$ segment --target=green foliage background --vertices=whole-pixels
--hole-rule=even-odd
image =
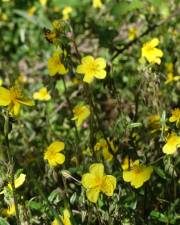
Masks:
[[[180,57],[180,6],[178,0],[149,0],[145,1],[135,0],[130,1],[122,0],[103,0],[104,5],[102,9],[93,9],[91,0],[56,0],[48,1],[46,6],[42,6],[38,1],[13,0],[5,1],[0,1],[0,31],[1,35],[0,48],[0,77],[3,81],[3,86],[11,86],[21,73],[25,75],[24,91],[29,98],[37,89],[45,85],[51,92],[52,100],[48,102],[37,102],[33,108],[24,107],[19,118],[11,118],[9,138],[16,170],[21,169],[27,175],[25,184],[16,192],[20,206],[20,216],[22,224],[51,224],[54,218],[53,209],[60,213],[66,207],[70,208],[72,224],[121,224],[125,225],[136,224],[179,224],[180,218],[178,213],[179,205],[179,158],[178,153],[173,156],[164,155],[162,151],[167,132],[162,129],[152,134],[148,125],[148,116],[159,114],[161,118],[160,124],[161,128],[167,125],[173,131],[180,135],[179,128],[168,122],[171,110],[180,106],[180,81],[172,82],[166,85],[166,63],[173,63],[174,75],[180,75]],[[106,80],[96,80],[90,87],[102,127],[107,137],[113,140],[118,149],[117,153],[112,162],[106,162],[101,154],[95,156],[85,154],[87,147],[91,148],[103,135],[94,114],[93,135],[88,121],[87,127],[79,130],[80,141],[78,145],[84,155],[80,162],[78,162],[79,153],[75,150],[77,139],[71,120],[72,116],[67,100],[69,98],[73,107],[80,102],[84,101],[82,84],[73,82],[75,77],[82,78],[76,74],[75,69],[78,64],[78,60],[71,43],[67,43],[70,47],[70,56],[74,65],[70,73],[65,77],[67,90],[65,90],[63,81],[60,76],[55,78],[48,77],[47,61],[55,47],[45,40],[43,32],[44,27],[52,29],[51,22],[56,19],[62,19],[62,10],[64,6],[70,6],[74,8],[69,21],[74,32],[74,36],[81,56],[90,55],[97,57],[101,56],[107,60],[108,65],[106,69],[108,74]],[[87,201],[84,188],[73,180],[64,178],[61,174],[62,170],[68,170],[76,179],[81,180],[82,174],[88,171],[89,165],[95,162],[104,162],[107,174],[113,174],[118,179],[118,184],[112,199],[102,195],[96,205]],[[132,159],[140,159],[143,163],[154,165],[154,171],[150,180],[144,184],[142,188],[135,189],[123,181],[121,165],[123,157],[128,155]],[[159,47],[164,53],[161,65],[141,64],[139,61],[142,44],[154,37],[158,37],[160,41]],[[43,157],[43,152],[54,139],[64,141],[66,146],[64,152],[66,159],[64,164],[54,169],[49,168]],[[8,181],[8,168],[5,157],[6,146],[4,138],[4,109],[1,108],[0,121],[0,133],[1,171],[0,184],[2,189]],[[137,37],[133,40],[128,40],[128,32],[131,27],[135,27],[138,31]],[[0,218],[0,224],[16,224],[15,216],[5,219]],[[6,208],[7,204],[0,194],[0,209]],[[33,5],[37,9],[32,16],[28,16],[28,11]]]

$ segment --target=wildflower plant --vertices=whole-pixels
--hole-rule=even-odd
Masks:
[[[150,224],[154,225],[167,224],[179,224],[179,202],[178,193],[179,175],[180,124],[179,91],[180,84],[179,73],[179,8],[178,1],[151,0],[143,1],[90,0],[84,1],[76,0],[62,1],[52,0],[24,1],[20,2],[4,0],[1,4],[0,15],[1,38],[0,75],[0,224],[7,225],[39,224],[64,225],[123,224]]]

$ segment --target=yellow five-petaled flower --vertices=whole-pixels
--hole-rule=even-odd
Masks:
[[[157,38],[153,38],[153,39],[145,43],[142,48],[142,58],[145,57],[149,63],[151,63],[155,64],[155,63],[159,64],[161,63],[161,59],[159,59],[163,56],[163,52],[159,49],[155,47],[159,44],[159,39]]]
[[[70,214],[68,210],[66,209],[64,209],[63,214],[63,216],[60,215],[61,220],[63,224],[64,225],[71,225],[70,216]],[[56,218],[52,223],[51,225],[59,225],[58,221],[57,220]]]
[[[101,8],[103,5],[101,0],[93,0],[93,7],[96,8]]]
[[[8,109],[11,115],[14,116],[18,116],[18,115],[20,111],[20,106],[21,104],[29,106],[33,106],[33,102],[31,100],[25,99],[20,88],[18,86],[14,86],[9,89],[3,88],[5,87],[0,87],[0,106],[8,106]]]
[[[26,174],[21,173],[18,178],[14,179],[14,186],[16,189],[20,187],[25,181],[26,177]],[[12,186],[9,182],[7,186],[8,188],[8,189],[12,191]],[[0,194],[4,194],[6,190],[6,188],[4,188],[4,190],[0,192]]]
[[[71,13],[72,13],[73,9],[72,7],[68,6],[64,7],[64,8],[62,12],[63,16],[63,20],[68,20]]]
[[[84,76],[83,81],[87,83],[91,83],[95,76],[98,79],[104,79],[106,76],[106,72],[105,68],[106,66],[106,62],[103,58],[99,58],[95,59],[91,56],[87,56],[83,58],[82,57],[81,63],[77,68],[76,72],[80,74],[84,74]]]
[[[113,158],[113,156],[109,150],[109,146],[110,146],[112,151],[114,152],[112,153],[116,153],[118,149],[115,147],[113,141],[110,141],[109,137],[107,141],[105,139],[101,138],[96,144],[94,148],[96,152],[97,151],[101,149],[102,149],[103,153],[103,156],[105,160],[111,161]],[[108,144],[107,142],[108,140]]]
[[[87,189],[86,191],[86,195],[89,201],[96,203],[98,199],[100,192],[102,192],[108,196],[112,196],[114,191],[116,187],[116,179],[114,176],[110,175],[106,175],[104,172],[104,168],[103,164],[99,163],[94,163],[96,164],[92,164],[89,169],[89,173],[84,174],[82,177],[82,185]]]
[[[180,123],[180,109],[178,108],[176,108],[172,110],[171,113],[172,114],[170,118],[169,119],[170,122],[176,122],[176,126],[178,127]]]
[[[68,73],[68,68],[67,70],[61,61],[61,58],[60,57],[62,53],[63,52],[59,50],[55,50],[57,51],[54,51],[53,55],[48,60],[48,65],[49,75],[51,76],[55,76],[57,74],[64,75]]]
[[[54,142],[50,144],[48,148],[45,150],[44,155],[44,159],[47,160],[48,160],[48,162],[51,167],[55,167],[56,166],[59,164],[63,164],[65,160],[65,158],[64,154],[60,153],[64,148],[64,142],[56,141],[54,141]]]
[[[47,90],[47,88],[45,87],[40,88],[37,92],[36,91],[33,95],[33,98],[36,100],[43,101],[47,101],[51,99],[51,96]]]
[[[174,154],[178,148],[179,146],[180,148],[180,136],[179,136],[175,133],[170,134],[167,138],[166,143],[163,147],[163,152],[166,154]]]
[[[74,116],[72,119],[73,120],[75,120],[77,128],[78,127],[80,127],[84,121],[84,120],[88,118],[90,114],[90,109],[88,105],[79,104],[73,108],[73,112]]]
[[[129,164],[127,168],[127,161],[126,163],[126,166],[123,166],[123,180],[126,182],[130,182],[132,187],[136,188],[136,189],[141,187],[144,183],[145,182],[149,180],[153,171],[153,167],[151,166],[146,166],[139,163],[139,160],[137,160],[133,162],[130,159]],[[128,159],[126,159],[124,160],[128,161],[126,160]]]

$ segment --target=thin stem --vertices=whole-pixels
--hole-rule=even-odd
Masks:
[[[15,206],[16,216],[17,225],[21,225],[20,220],[19,213],[18,204],[16,196],[16,193],[14,181],[14,161],[12,153],[10,148],[8,135],[9,133],[9,116],[7,111],[7,114],[5,118],[4,132],[5,138],[5,143],[7,148],[7,152],[8,160],[10,164],[11,168],[11,172],[10,177],[11,175],[10,183],[12,187],[12,191],[14,203]]]
[[[24,200],[23,202],[23,206],[24,216],[25,222],[26,220],[27,225],[32,225],[30,223],[30,219],[28,214],[28,210],[26,206],[26,202]]]
[[[72,122],[75,130],[76,139],[75,144],[77,155],[79,159],[78,161],[81,162],[79,161],[83,158],[82,151],[77,151],[80,150],[79,145],[78,147],[78,143],[80,143],[80,139],[78,131],[76,124],[76,123],[71,120],[71,124]],[[70,100],[68,95],[66,83],[64,77],[62,77],[64,88],[66,100],[69,106],[71,113],[72,117],[73,115],[73,108]]]
[[[151,165],[155,164],[164,158],[166,156],[163,156],[154,161],[149,164]]]
[[[97,111],[97,109],[94,103],[92,94],[90,89],[88,85],[85,86],[84,84],[84,88],[85,90],[88,95],[88,97],[89,103],[92,108],[92,110],[97,120],[99,130],[102,132],[104,138],[107,143],[108,147],[108,149],[113,156],[115,156],[115,154],[112,149],[108,139],[104,131],[104,130],[101,125],[102,124],[98,114]]]

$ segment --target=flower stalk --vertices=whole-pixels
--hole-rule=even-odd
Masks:
[[[5,142],[7,149],[7,154],[9,163],[11,167],[10,174],[11,177],[10,182],[12,189],[14,203],[15,207],[16,215],[16,219],[17,225],[21,225],[19,213],[18,204],[16,196],[16,193],[14,181],[14,161],[12,153],[10,148],[8,135],[9,133],[9,118],[8,111],[6,116],[5,116],[4,133],[5,138]]]

